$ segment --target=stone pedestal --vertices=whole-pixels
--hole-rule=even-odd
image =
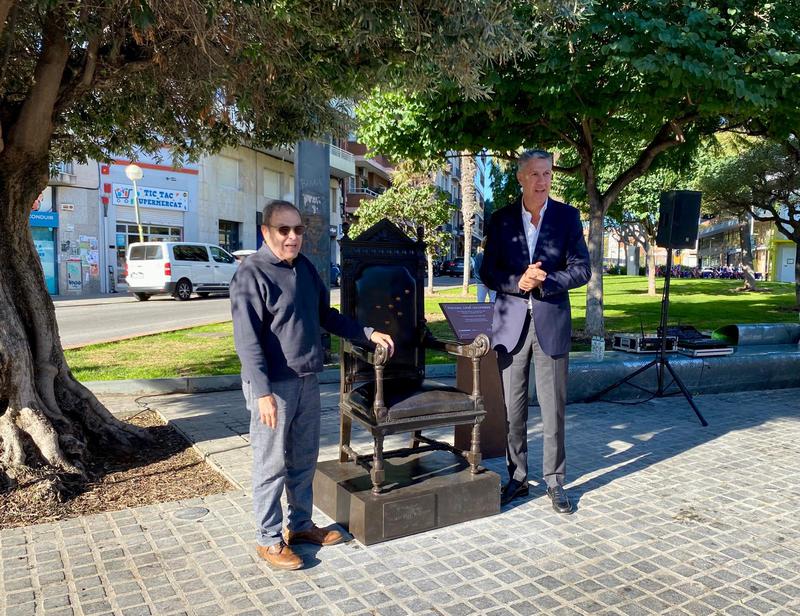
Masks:
[[[430,451],[385,460],[386,481],[383,493],[377,496],[372,494],[372,484],[367,470],[351,462],[342,464],[335,460],[319,463],[314,478],[314,505],[344,527],[361,543],[368,545],[499,513],[500,509],[500,480],[497,474],[484,469],[478,474],[472,475],[466,462],[458,456],[445,451]]]
[[[497,359],[497,352],[491,349],[488,354],[482,358],[480,368],[480,386],[486,414],[481,424],[481,454],[484,459],[504,456],[506,448],[506,418],[502,385]],[[469,394],[472,390],[472,359],[458,356],[456,370],[456,387]],[[469,450],[471,441],[471,425],[455,426],[454,439],[455,447],[462,450]]]

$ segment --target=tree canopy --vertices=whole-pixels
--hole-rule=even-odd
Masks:
[[[28,225],[30,206],[47,184],[52,162],[126,155],[135,159],[138,151],[156,152],[166,143],[178,160],[229,145],[274,146],[343,131],[349,122],[351,101],[378,84],[403,85],[418,93],[440,87],[454,88],[470,99],[486,94],[481,78],[487,61],[503,62],[520,49],[524,57],[548,32],[544,18],[523,24],[515,19],[515,0],[432,0],[389,3],[376,0],[338,0],[334,2],[246,0],[103,0],[0,0],[0,431],[0,489],[18,474],[40,464],[55,472],[83,474],[91,446],[131,446],[143,433],[116,421],[87,389],[74,380],[64,359],[53,306],[48,296]]]
[[[788,0],[765,4],[751,0],[698,2],[693,0],[603,0],[592,5],[592,14],[582,21],[558,26],[551,45],[537,48],[530,57],[494,66],[481,80],[492,93],[487,99],[468,100],[453,88],[443,88],[434,95],[383,89],[357,109],[362,139],[375,150],[399,157],[428,157],[449,149],[488,149],[506,154],[520,147],[547,147],[561,151],[560,167],[578,175],[583,183],[590,213],[590,250],[594,274],[587,292],[587,328],[592,335],[602,333],[602,236],[605,213],[628,184],[645,174],[660,154],[678,146],[696,145],[702,136],[725,129],[783,134],[797,126],[800,112],[793,95],[800,80],[800,7]]]

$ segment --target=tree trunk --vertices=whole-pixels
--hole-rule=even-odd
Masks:
[[[796,306],[800,309],[800,238],[797,233],[793,238],[796,243],[795,264],[795,288]]]
[[[471,275],[471,256],[472,230],[475,213],[477,209],[475,183],[476,167],[474,157],[468,152],[464,152],[462,156],[461,175],[462,215],[464,222],[464,269],[462,287],[462,295],[467,296],[469,292],[469,286]]]
[[[588,246],[592,276],[588,282],[586,296],[586,318],[585,335],[590,337],[597,336],[604,336],[603,299],[603,250],[604,228],[604,211],[601,203],[593,203],[590,198],[590,220]]]
[[[47,292],[44,277],[28,225],[30,205],[46,184],[48,173],[47,151],[25,152],[15,148],[6,148],[0,155],[0,264],[0,475],[6,484],[33,471],[50,476],[53,488],[59,490],[59,477],[67,473],[85,478],[87,457],[92,447],[126,447],[145,439],[145,433],[118,421],[100,404],[93,394],[74,379],[66,364],[60,342],[53,303]]]
[[[651,240],[645,244],[644,248],[646,252],[648,287],[648,296],[656,296],[656,270],[655,247],[655,241]]]
[[[739,236],[744,276],[744,285],[740,290],[747,291],[754,291],[758,290],[757,288],[753,266],[752,239],[750,228],[751,220],[750,216],[745,213],[740,215],[738,219],[739,227]]]

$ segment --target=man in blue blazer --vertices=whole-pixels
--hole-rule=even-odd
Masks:
[[[564,432],[569,350],[571,342],[571,314],[568,290],[587,284],[591,274],[589,257],[578,210],[549,197],[552,178],[553,159],[550,153],[540,150],[527,150],[518,159],[517,178],[522,188],[521,200],[493,213],[488,229],[486,246],[480,276],[485,285],[497,292],[492,327],[492,343],[497,351],[503,386],[507,418],[507,461],[509,480],[503,489],[501,503],[505,505],[517,497],[528,494],[527,427],[530,362],[533,358],[537,394],[543,425],[543,475],[554,509],[561,513],[571,513],[572,507],[564,489],[566,461]]]

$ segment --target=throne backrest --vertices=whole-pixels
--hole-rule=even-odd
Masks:
[[[390,334],[395,342],[395,352],[385,368],[384,378],[411,378],[420,380],[424,377],[425,357],[421,341],[425,325],[424,314],[424,282],[425,246],[422,241],[409,238],[391,222],[384,219],[354,239],[344,238],[341,242],[342,276],[342,312],[365,325]],[[350,382],[374,379],[374,368],[356,358],[342,353],[343,376]]]

